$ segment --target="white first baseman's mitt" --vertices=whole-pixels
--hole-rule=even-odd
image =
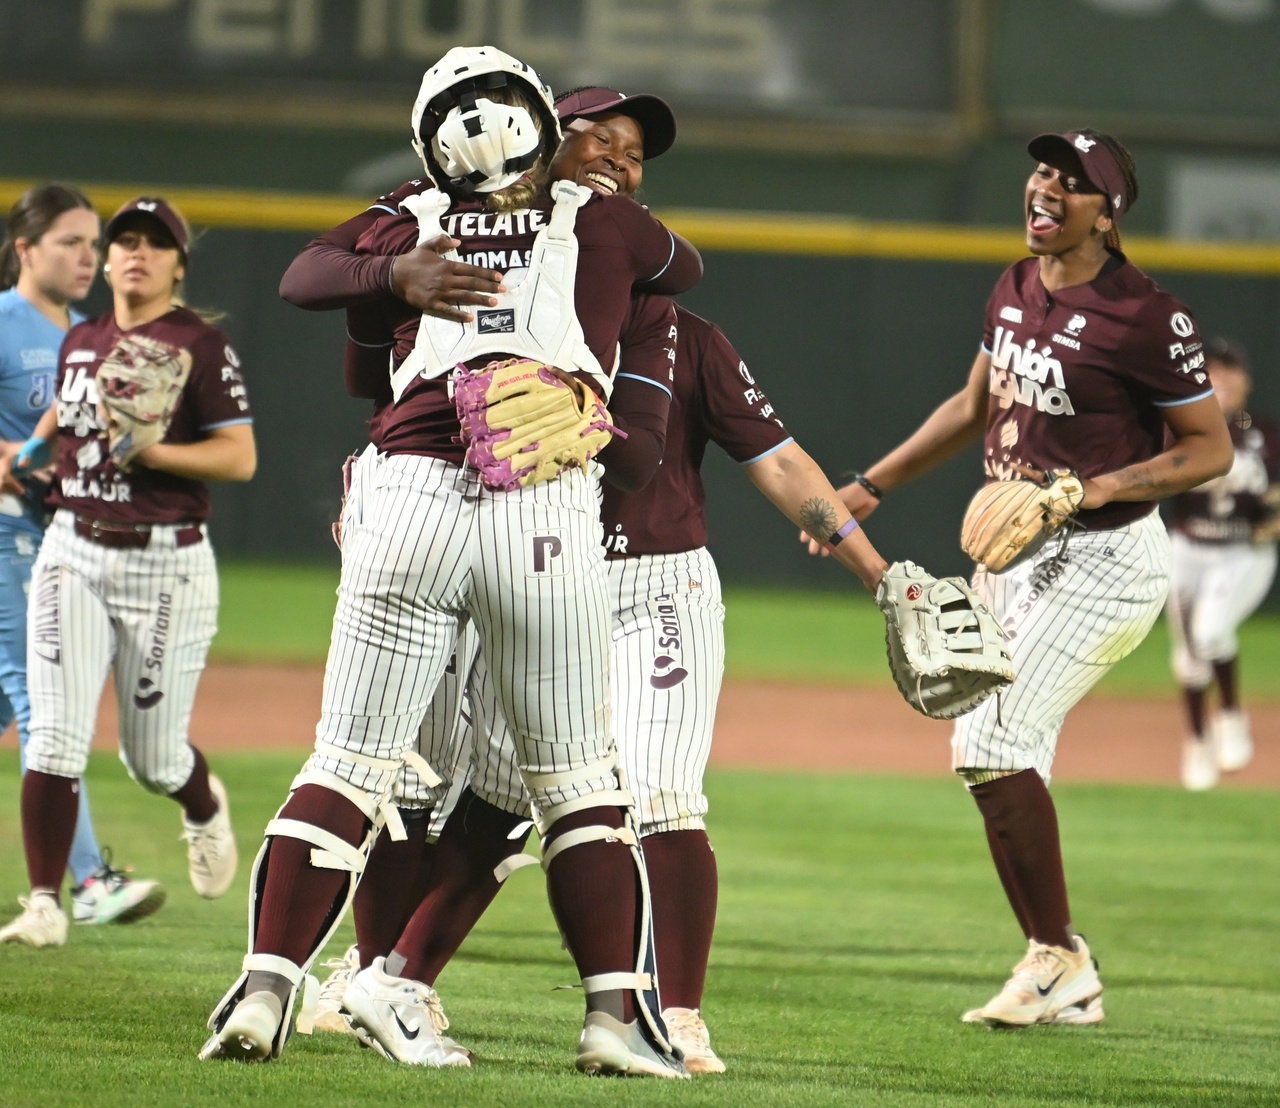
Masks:
[[[101,413],[108,430],[109,452],[119,469],[128,472],[140,451],[163,440],[191,370],[192,358],[188,350],[171,346],[146,336],[123,335],[104,358],[95,375]]]
[[[1042,483],[1025,479],[991,482],[977,491],[966,510],[961,531],[961,547],[974,561],[997,574],[1024,552],[1032,553],[1076,513],[1084,497],[1081,479],[1072,469],[1047,470]]]
[[[961,577],[937,579],[910,561],[894,563],[887,569],[877,591],[876,602],[886,619],[886,637],[890,668],[900,692],[912,707],[934,719],[951,719],[967,713],[1014,680],[1014,669],[1002,630],[988,608]]]

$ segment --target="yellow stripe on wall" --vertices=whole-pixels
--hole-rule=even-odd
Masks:
[[[656,209],[659,219],[704,250],[837,257],[872,257],[920,261],[1009,263],[1026,254],[1024,237],[1017,231],[965,227],[946,224],[906,224],[858,220],[851,217],[684,209]],[[195,225],[271,231],[296,231],[317,233],[342,222],[364,209],[368,201],[352,196],[206,188],[163,189],[163,194]],[[1247,244],[1182,242],[1151,236],[1125,237],[1125,249],[1136,262],[1151,269],[1263,276],[1280,275],[1280,246]],[[112,184],[80,185],[105,215],[136,196],[156,191],[153,187]],[[0,207],[7,210],[33,181],[0,179]]]

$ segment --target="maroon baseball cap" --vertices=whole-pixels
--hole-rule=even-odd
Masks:
[[[1074,131],[1059,134],[1049,133],[1038,135],[1028,143],[1027,150],[1037,160],[1063,168],[1059,163],[1064,155],[1074,158],[1082,167],[1084,175],[1091,185],[1106,196],[1113,216],[1117,217],[1127,211],[1132,201],[1125,187],[1123,171],[1111,150],[1095,137]]]
[[[135,222],[138,218],[151,217],[160,223],[173,238],[185,262],[188,254],[189,236],[187,227],[181,216],[163,198],[143,196],[124,204],[107,222],[104,231],[105,241],[109,243],[114,240],[127,224]]]
[[[562,124],[567,124],[578,118],[592,116],[603,113],[615,113],[627,115],[636,120],[643,130],[646,160],[657,157],[671,148],[676,138],[676,122],[672,110],[664,100],[652,94],[637,94],[628,96],[614,89],[600,86],[589,86],[574,89],[560,95],[555,102],[556,112]]]

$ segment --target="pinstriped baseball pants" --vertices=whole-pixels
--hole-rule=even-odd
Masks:
[[[573,769],[604,760],[611,746],[607,593],[600,542],[598,465],[589,474],[573,470],[552,481],[506,493],[484,489],[476,471],[437,459],[410,455],[381,455],[369,447],[356,465],[343,519],[343,564],[316,742],[356,754],[394,761],[419,740],[419,729],[454,650],[459,626],[469,619],[476,628],[500,709],[513,729],[519,765],[538,774]],[[308,762],[376,795],[392,789],[391,774],[318,750]],[[612,788],[612,773],[550,790],[547,803],[559,803]]]
[[[613,609],[614,717],[621,761],[635,804],[640,834],[704,828],[708,805],[703,786],[724,666],[724,611],[718,573],[708,550],[701,548],[684,553],[606,560]],[[474,712],[476,749],[471,789],[485,801],[512,813],[528,811],[528,802],[512,760],[511,743],[480,658],[469,686]]]
[[[27,750],[27,768],[60,776],[83,776],[94,732],[98,706],[109,671],[113,671],[119,714],[121,757],[133,778],[152,791],[169,794],[185,785],[195,764],[187,736],[197,687],[216,628],[218,583],[214,553],[208,540],[178,549],[173,526],[154,525],[150,544],[145,549],[114,549],[92,543],[74,534],[72,513],[59,509],[44,541],[32,577],[28,631],[28,679],[31,698],[31,737]]]
[[[1067,541],[1064,558],[1055,557],[1060,542],[1053,538],[1033,558],[998,575],[978,569],[972,584],[1007,632],[1017,680],[998,697],[989,698],[975,711],[958,719],[952,737],[953,766],[957,772],[1036,769],[1047,783],[1050,779],[1057,739],[1067,713],[1107,671],[1137,647],[1157,619],[1169,588],[1169,539],[1157,512],[1116,530],[1075,532]]]

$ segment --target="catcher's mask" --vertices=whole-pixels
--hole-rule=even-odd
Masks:
[[[530,66],[492,46],[453,48],[425,73],[412,114],[412,144],[429,176],[455,193],[494,192],[513,184],[535,163],[543,149],[554,150],[562,136],[549,89]],[[529,93],[541,126],[541,133],[529,108],[497,102],[483,93],[511,86],[520,87]]]

